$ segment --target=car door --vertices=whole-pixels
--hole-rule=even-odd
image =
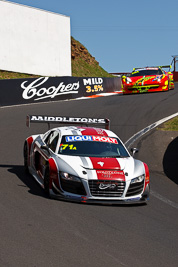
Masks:
[[[36,171],[39,177],[43,179],[44,179],[45,172],[47,165],[48,167],[48,162],[49,158],[53,157],[54,153],[55,153],[57,144],[59,139],[59,132],[55,130],[52,130],[45,138],[43,141],[43,143],[44,145],[39,146],[41,147],[36,147],[35,156],[35,165]]]

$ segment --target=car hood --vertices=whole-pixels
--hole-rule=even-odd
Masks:
[[[60,155],[57,160],[58,168],[61,171],[66,172],[84,179],[123,179],[121,180],[130,179],[136,177],[144,173],[144,169],[142,161],[137,160],[132,157],[122,158],[110,158],[86,157],[72,156]]]
[[[136,83],[140,83],[140,84],[144,83],[157,82],[157,78],[160,78],[161,79],[163,75],[147,75],[145,76],[139,76],[133,77],[129,77],[131,83],[135,84]]]

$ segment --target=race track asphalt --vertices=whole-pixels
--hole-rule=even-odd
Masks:
[[[176,136],[171,139],[169,144],[164,144],[165,151],[157,152],[165,139],[169,141],[170,136],[165,138],[154,130],[136,142],[140,150],[137,157],[149,164],[151,177],[151,193],[148,205],[136,206],[108,206],[77,204],[63,201],[53,200],[46,198],[43,191],[31,177],[25,174],[23,166],[23,145],[25,138],[33,134],[47,131],[47,125],[33,124],[30,129],[25,126],[26,114],[42,114],[46,115],[111,118],[111,129],[119,135],[121,139],[125,142],[133,135],[145,127],[165,117],[178,112],[178,84],[176,84],[175,89],[169,92],[137,95],[101,97],[96,99],[69,101],[5,108],[0,108],[1,146],[0,163],[0,209],[1,219],[0,238],[1,242],[0,251],[0,266],[25,266],[42,267],[59,266],[65,267],[86,266],[102,267],[109,266],[146,266],[165,266],[178,267],[178,193],[177,180],[165,175],[164,171],[160,162],[163,156],[169,156],[171,144],[177,141]]]

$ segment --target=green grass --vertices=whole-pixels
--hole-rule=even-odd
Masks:
[[[76,60],[72,61],[72,76],[77,77],[113,77],[112,75],[108,73],[101,67],[99,65],[97,62],[93,62],[92,64],[88,64],[83,58],[79,58],[75,61]]]
[[[8,71],[0,70],[0,79],[13,79],[28,78],[35,78],[40,76],[35,75],[20,73],[12,72]]]
[[[166,122],[162,125],[159,127],[157,128],[162,130],[165,131],[178,131],[178,116]]]
[[[113,77],[113,76],[104,70],[99,64],[96,60],[89,52],[86,47],[72,37],[71,38],[71,47],[72,67],[72,76],[77,77]]]
[[[72,62],[72,76],[77,77],[112,77],[114,76],[108,73],[101,67],[99,65],[97,62],[93,62],[92,64],[88,64],[83,58],[78,58],[77,60],[73,61]],[[0,70],[0,79],[11,79],[30,78],[34,78],[41,77],[38,75],[33,75],[29,74],[12,72],[8,71]]]

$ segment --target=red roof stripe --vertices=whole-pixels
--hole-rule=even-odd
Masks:
[[[82,135],[91,135],[104,136],[108,136],[108,135],[104,129],[94,128],[88,127],[84,127],[81,129],[85,129],[81,131]]]

